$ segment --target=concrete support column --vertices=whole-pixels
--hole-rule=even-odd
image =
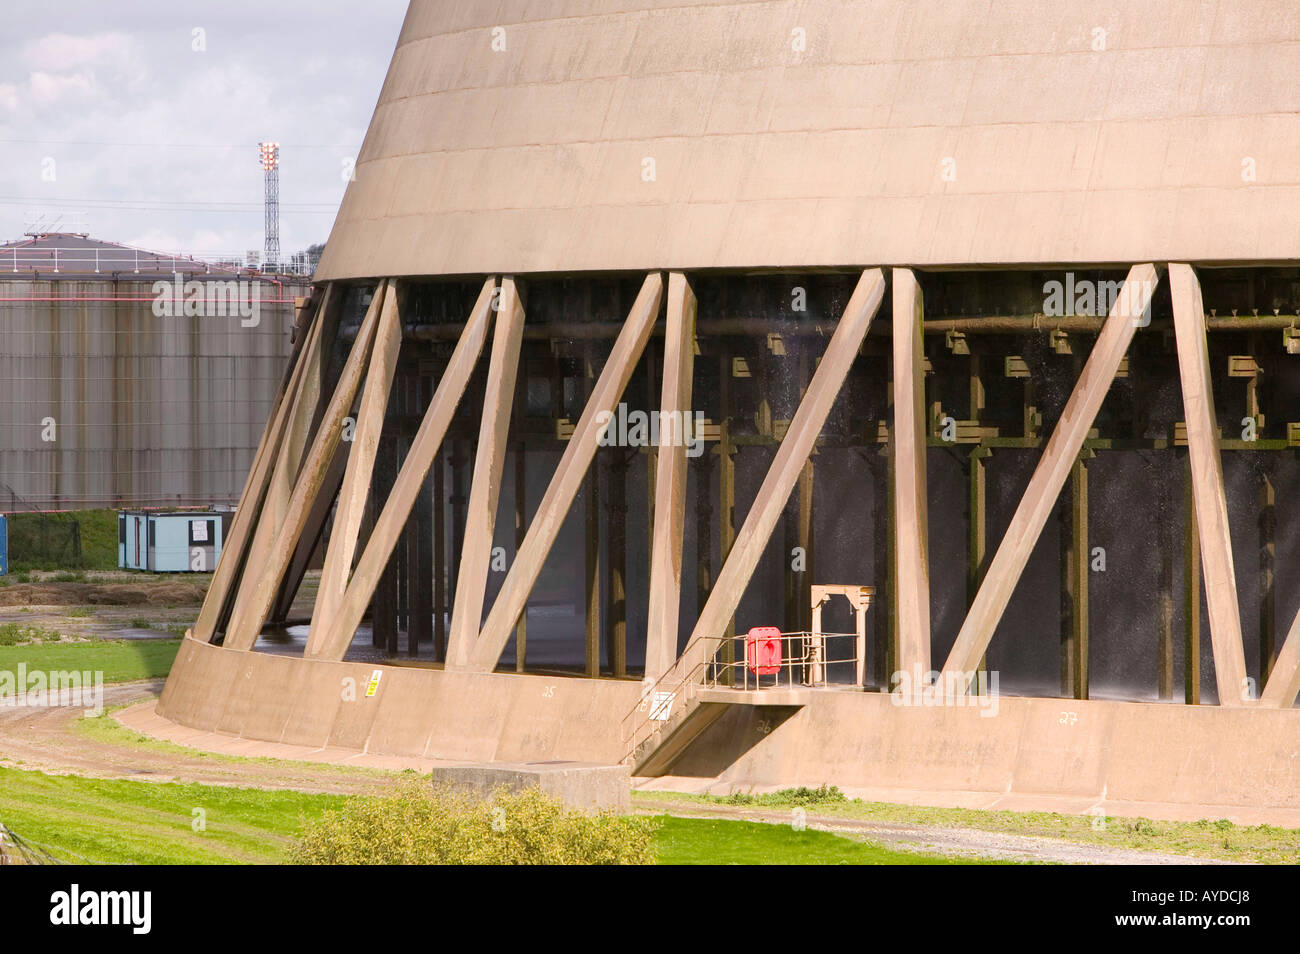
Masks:
[[[1157,667],[1158,697],[1163,700],[1173,699],[1174,675],[1174,651],[1173,628],[1174,603],[1173,582],[1173,554],[1180,545],[1177,535],[1174,517],[1176,509],[1165,487],[1160,489],[1156,496],[1157,518],[1157,532],[1156,547],[1158,563],[1157,596]]]
[[[447,563],[445,521],[446,515],[445,466],[443,452],[435,454],[430,470],[432,481],[433,551],[433,648],[435,659],[442,662],[446,660],[447,618]]]
[[[1184,693],[1186,705],[1200,704],[1201,667],[1200,662],[1201,616],[1201,552],[1191,471],[1190,455],[1184,457]]]
[[[1260,635],[1259,658],[1260,686],[1265,685],[1271,673],[1276,654],[1275,588],[1276,480],[1273,460],[1263,465],[1259,475],[1259,543]]]
[[[598,676],[600,671],[601,602],[600,581],[600,519],[599,478],[601,467],[601,455],[598,451],[593,458],[584,482],[585,515],[585,671],[588,676]],[[590,401],[594,383],[593,356],[589,347],[584,356],[583,396],[585,408]]]
[[[627,633],[626,610],[626,522],[627,506],[626,491],[629,454],[620,448],[612,458],[608,472],[608,508],[609,532],[607,574],[608,598],[608,665],[616,679],[626,677],[626,641]]]

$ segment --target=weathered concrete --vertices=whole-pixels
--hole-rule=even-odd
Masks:
[[[666,787],[724,792],[827,783],[867,797],[932,804],[1085,811],[1095,808],[1163,817],[1228,817],[1300,824],[1300,709],[1246,709],[1149,703],[996,697],[996,709],[978,707],[987,697],[963,697],[965,706],[900,706],[884,693],[833,690],[808,691],[802,707],[732,706],[674,761]],[[157,708],[171,722],[244,740],[258,752],[333,753],[339,758],[361,753],[420,767],[446,762],[509,763],[552,761],[616,764],[627,754],[618,726],[640,699],[638,682],[363,665],[238,652],[186,640]],[[365,694],[374,671],[383,673],[373,697]]]
[[[470,763],[437,766],[432,769],[432,782],[464,788],[486,797],[501,787],[513,792],[535,787],[558,799],[568,807],[589,810],[611,810],[626,812],[631,808],[629,771],[624,765],[606,765],[569,761],[527,762]]]
[[[1288,221],[1300,195],[1300,173],[1291,158],[1300,147],[1300,11],[1284,2],[1118,4],[1109,0],[831,0],[752,2],[645,0],[639,2],[461,3],[413,0],[358,162],[316,277],[328,280],[369,276],[717,267],[1300,259],[1300,235]]]

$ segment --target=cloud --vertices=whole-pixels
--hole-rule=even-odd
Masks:
[[[326,239],[343,189],[339,157],[358,151],[399,30],[408,0],[371,0],[364,9],[299,0],[267,4],[262,0],[135,0],[128,4],[107,4],[99,0],[5,0],[6,29],[0,33],[0,241],[20,235],[28,210],[86,210],[92,234],[173,249],[237,251],[262,246],[262,175],[255,152],[259,139],[282,142],[281,235],[285,254]],[[57,182],[41,177],[45,157],[57,160]],[[205,30],[206,51],[193,49],[194,28]]]
[[[39,106],[48,106],[66,99],[88,98],[96,92],[96,84],[93,75],[86,73],[56,74],[41,72],[33,72],[29,77],[27,85],[32,102]]]
[[[81,36],[59,33],[50,34],[25,44],[21,60],[32,70],[53,71],[79,70],[101,66],[113,66],[132,61],[137,55],[132,37],[120,31]]]

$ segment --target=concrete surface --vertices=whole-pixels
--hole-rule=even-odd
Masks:
[[[547,761],[512,763],[468,763],[435,766],[432,770],[432,781],[470,790],[485,797],[502,786],[514,793],[535,786],[572,808],[626,812],[631,810],[630,779],[627,767],[622,765],[603,765],[571,761]]]
[[[806,705],[775,718],[770,707],[733,706],[685,751],[665,779],[638,781],[644,787],[722,793],[831,783],[861,798],[938,805],[1142,815],[1163,818],[1217,818],[1300,827],[1300,711],[1013,697],[997,697],[997,708],[897,706],[879,692],[811,691]],[[418,768],[459,763],[572,761],[614,765],[626,755],[619,725],[640,700],[638,682],[507,674],[478,674],[318,661],[230,651],[188,640],[181,649],[150,727],[139,731],[181,741],[171,734],[202,730],[181,744],[269,756]],[[253,699],[240,682],[280,686]],[[374,670],[384,673],[372,698],[364,694]],[[355,682],[355,700],[344,699],[348,679]]]
[[[1160,0],[1136,5],[1104,0],[639,0],[472,3],[413,0],[356,167],[316,278],[630,269],[1300,259],[1300,235],[1290,221],[1300,193],[1300,6],[1280,0],[1249,0],[1228,4]]]

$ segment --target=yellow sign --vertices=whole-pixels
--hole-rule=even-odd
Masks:
[[[376,695],[382,675],[382,670],[373,670],[365,694],[368,698]]]

